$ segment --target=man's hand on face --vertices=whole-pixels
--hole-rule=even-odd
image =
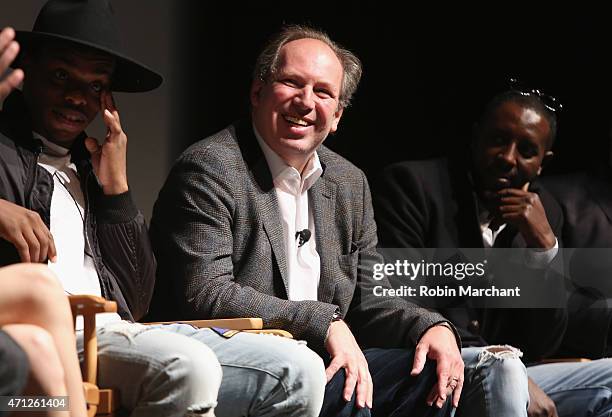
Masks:
[[[0,75],[5,72],[16,57],[19,51],[19,47],[18,43],[14,41],[15,33],[12,28],[4,28],[0,34]],[[9,93],[21,83],[24,77],[24,74],[21,68],[13,71],[5,78],[0,81],[0,101],[4,100]]]
[[[528,378],[529,401],[528,412],[528,417],[558,417],[556,406],[550,397],[530,378]]]
[[[121,127],[119,115],[110,92],[104,91],[101,95],[101,110],[104,122],[107,127],[107,135],[104,144],[99,145],[97,140],[93,138],[87,138],[85,144],[91,156],[94,171],[103,189],[104,195],[116,195],[128,191],[126,159],[127,159],[127,137]]]
[[[361,408],[365,407],[372,408],[373,396],[373,385],[367,362],[352,333],[344,321],[341,320],[332,322],[328,331],[328,335],[325,346],[332,359],[326,370],[327,382],[343,367],[346,373],[346,378],[343,396],[346,402],[350,400],[356,388],[356,404]]]
[[[427,402],[430,406],[434,405],[439,408],[443,406],[448,396],[452,394],[452,403],[454,407],[458,407],[460,397],[464,381],[464,364],[453,331],[445,325],[437,325],[432,327],[425,332],[416,346],[415,357],[411,374],[413,376],[420,374],[424,367],[427,358],[436,361],[437,365],[437,384],[433,387],[427,398]]]
[[[32,263],[44,262],[48,259],[55,263],[57,256],[56,249],[52,235],[42,220],[38,213],[27,209],[5,200],[0,199],[0,237],[14,245],[18,252],[22,262],[34,262]]]
[[[525,240],[529,248],[551,249],[555,245],[556,239],[547,219],[544,208],[538,194],[527,191],[529,184],[527,183],[522,189],[508,188],[503,189],[498,192],[499,203],[498,210],[498,215],[501,222],[511,224],[517,228]]]

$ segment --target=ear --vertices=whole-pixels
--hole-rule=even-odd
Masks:
[[[252,83],[250,93],[250,99],[252,107],[256,107],[259,105],[260,101],[260,96],[262,92],[265,83],[261,80],[259,79],[255,79]]]
[[[542,162],[537,172],[538,177],[540,175],[542,170],[545,166],[549,164],[552,159],[554,155],[552,151],[547,151],[544,156],[542,160]]]
[[[333,133],[337,131],[338,125],[340,120],[343,113],[344,108],[339,106],[337,110],[334,114],[332,124],[330,131],[330,133]]]

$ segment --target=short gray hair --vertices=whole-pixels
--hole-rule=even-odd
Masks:
[[[334,41],[324,31],[303,25],[286,25],[275,35],[267,42],[257,58],[252,78],[267,82],[269,81],[278,69],[278,64],[280,51],[284,45],[292,41],[302,39],[313,39],[321,41],[331,48],[341,63],[343,70],[343,77],[339,100],[339,104],[342,109],[349,106],[351,99],[357,88],[362,74],[362,66],[361,62],[357,56]]]

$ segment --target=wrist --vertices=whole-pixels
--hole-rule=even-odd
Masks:
[[[128,191],[129,189],[127,182],[128,181],[117,181],[119,182],[115,182],[108,185],[102,185],[103,193],[106,195],[117,195],[122,194]]]

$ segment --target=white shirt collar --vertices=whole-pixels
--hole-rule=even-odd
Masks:
[[[323,171],[320,160],[316,151],[306,164],[303,175],[302,175],[293,167],[288,165],[277,153],[273,151],[261,136],[253,123],[253,130],[256,138],[263,152],[272,176],[275,186],[281,187],[289,181],[295,179],[299,179],[300,186],[300,190],[293,190],[296,192],[304,192],[311,188],[318,178],[322,175]]]
[[[70,155],[70,149],[61,146],[50,141],[38,133],[32,131],[34,139],[38,139],[42,141],[43,145],[43,153],[50,156],[59,157],[64,157]]]

